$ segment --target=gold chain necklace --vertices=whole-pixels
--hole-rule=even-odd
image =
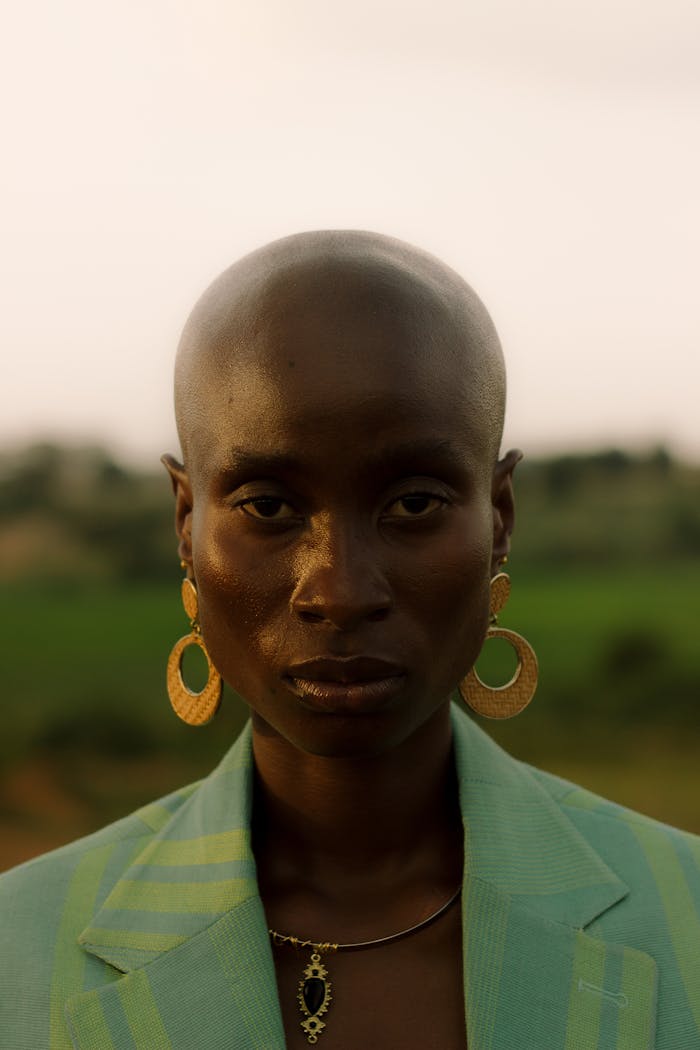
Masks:
[[[307,949],[311,951],[310,961],[303,971],[303,975],[299,982],[297,999],[302,1017],[301,1026],[305,1033],[309,1044],[314,1044],[327,1024],[321,1018],[328,1011],[332,998],[332,985],[322,959],[322,955],[340,951],[352,951],[381,946],[400,940],[426,927],[443,915],[460,896],[461,884],[445,903],[427,918],[404,930],[378,939],[352,943],[314,942],[283,934],[271,929],[268,931],[274,946],[288,945],[296,949]]]

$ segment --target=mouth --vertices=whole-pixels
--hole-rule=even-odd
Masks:
[[[327,710],[376,710],[391,699],[402,687],[407,672],[403,668],[391,662],[366,655],[341,658],[324,657],[301,662],[288,668],[284,678],[290,690],[303,700]]]

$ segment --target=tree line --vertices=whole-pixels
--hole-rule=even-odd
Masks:
[[[115,582],[173,580],[176,559],[172,496],[167,475],[128,466],[101,446],[70,447],[41,442],[0,456],[0,579],[43,582],[77,580]],[[610,448],[523,461],[516,474],[517,522],[513,551],[523,572],[577,565],[636,564],[700,557],[700,466],[681,462],[662,446],[641,452]]]

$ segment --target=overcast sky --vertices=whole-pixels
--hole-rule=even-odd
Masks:
[[[267,240],[310,227],[362,227],[400,236],[438,254],[462,273],[485,299],[502,336],[511,376],[506,440],[535,452],[611,443],[642,446],[663,441],[685,456],[700,457],[700,191],[700,5],[694,0],[317,0],[228,0],[30,0],[5,11],[0,60],[4,113],[0,253],[4,302],[0,317],[3,361],[0,436],[4,444],[38,436],[103,439],[120,452],[148,461],[175,445],[169,371],[179,331],[200,290],[228,263]]]

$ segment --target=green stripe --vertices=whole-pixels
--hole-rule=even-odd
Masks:
[[[76,866],[66,897],[57,934],[53,960],[50,994],[50,1013],[49,1022],[50,1050],[72,1050],[72,1045],[66,1029],[64,1014],[64,1004],[70,996],[82,990],[85,967],[85,954],[77,944],[76,935],[83,927],[93,913],[101,879],[110,857],[117,844],[110,844],[94,850],[84,855]]]
[[[466,929],[468,937],[463,940],[464,968],[466,979],[466,1008],[468,1044],[478,1045],[479,1050],[489,1050],[493,1042],[499,998],[500,986],[509,916],[510,900],[503,895],[497,895],[491,886],[476,879],[467,879],[463,891],[463,912],[467,917]]]
[[[593,811],[600,810],[602,805],[607,801],[584,788],[576,787],[564,795],[560,801],[562,805],[584,810]]]
[[[602,989],[600,1019],[600,1028],[598,1044],[600,1048],[608,1048],[617,1047],[618,1026],[621,1013],[629,1010],[629,1004],[628,997],[621,993],[622,975],[624,963],[624,952],[620,948],[609,946],[606,956]],[[636,1046],[634,1050],[641,1050]]]
[[[136,811],[133,816],[139,818],[154,831],[159,831],[174,815],[177,811],[204,782],[199,781],[177,790],[168,796],[147,804]]]
[[[139,969],[117,984],[119,996],[125,1011],[130,1031],[137,1050],[171,1050],[172,1045],[167,1035],[145,971]],[[134,1009],[134,999],[138,999],[138,1010]]]
[[[664,909],[677,965],[695,1023],[700,1030],[700,985],[697,980],[697,955],[700,942],[700,917],[670,835],[655,825],[648,826],[630,819],[629,823],[642,848],[654,878]]]
[[[89,947],[108,947],[117,946],[121,948],[135,948],[147,951],[164,952],[177,946],[187,939],[187,934],[177,934],[157,933],[139,930],[117,930],[101,927],[89,927],[79,939],[79,943]]]
[[[255,881],[250,878],[238,878],[223,881],[195,882],[151,882],[143,880],[121,880],[110,895],[106,904],[107,909],[140,910],[157,913],[196,914],[217,914],[228,910],[236,904],[255,894]]]
[[[250,843],[250,831],[246,828],[237,828],[225,832],[181,840],[157,840],[145,849],[137,861],[142,864],[174,866],[197,865],[236,860],[252,860],[253,855]]]
[[[157,832],[173,817],[173,812],[159,801],[147,805],[136,811],[134,816],[140,818],[152,831]]]
[[[576,931],[576,936],[567,1021],[566,1040],[563,1050],[579,1050],[583,1047],[592,1048],[598,1046],[602,1000],[601,991],[604,986],[606,947],[604,943],[596,941],[581,931]]]
[[[225,1015],[235,1023],[235,1033],[230,1034],[227,1044],[231,1049],[247,1047],[251,1050],[278,1050],[286,1046],[277,992],[274,964],[266,932],[267,923],[260,896],[255,896],[208,928],[200,942],[201,958],[206,963],[207,985],[214,1002],[220,1001],[228,1005],[224,1007]],[[187,1031],[189,1038],[181,1038],[182,1047],[202,1048],[221,1045],[220,1021],[214,1026],[215,1017],[207,1028],[200,1022],[196,1038],[191,1038],[192,1022],[180,1020],[178,1032]],[[164,968],[158,974],[167,989],[171,986]],[[220,966],[212,965],[211,947],[215,950]]]
[[[656,1004],[656,992],[655,987],[656,965],[653,959],[644,953],[626,947],[624,951],[621,989],[624,1005],[619,1012],[616,1050],[627,1050],[630,1046],[637,1050],[652,1050],[655,1024]],[[645,1002],[641,1000],[643,996],[647,997]]]
[[[102,1007],[98,993],[92,993],[86,1001],[81,1001],[79,1005],[80,1019],[80,1037],[73,1026],[71,1026],[74,1044],[79,1050],[117,1050],[113,1041],[103,1013]],[[67,1013],[70,1021],[71,1014],[69,1006]]]
[[[211,882],[253,877],[253,866],[247,861],[233,860],[195,866],[172,866],[143,864],[139,863],[130,864],[124,877],[137,881],[173,883],[203,882]],[[118,878],[112,880],[112,886],[116,885]]]

